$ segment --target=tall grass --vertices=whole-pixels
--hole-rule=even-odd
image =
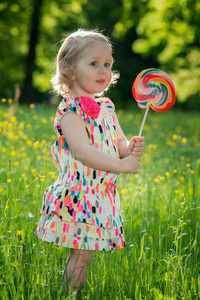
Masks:
[[[126,240],[126,249],[104,253],[100,252],[95,253],[88,272],[86,294],[89,299],[144,299],[148,300],[155,299],[198,299],[200,294],[200,165],[200,136],[199,113],[189,113],[170,110],[163,113],[150,112],[143,133],[146,139],[146,149],[142,159],[139,174],[129,176],[129,181],[125,181],[126,175],[121,175],[118,184],[118,190],[121,196],[121,200]],[[57,176],[57,172],[50,154],[50,148],[55,138],[53,128],[54,110],[40,107],[31,108],[21,107],[15,108],[3,102],[0,107],[0,151],[1,155],[0,178],[0,299],[65,299],[61,292],[62,278],[65,261],[68,255],[68,249],[42,242],[33,235],[40,217],[40,209],[43,193],[46,187],[54,181]],[[118,110],[118,116],[123,129],[127,136],[137,135],[142,119],[143,112],[135,107],[127,111]]]

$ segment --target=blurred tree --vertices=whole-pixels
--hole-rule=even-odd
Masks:
[[[150,0],[146,3],[148,11],[140,20],[137,29],[137,33],[141,38],[133,42],[133,51],[143,55],[143,57],[149,57],[156,58],[161,68],[170,74],[174,81],[176,87],[178,99],[183,102],[190,97],[190,99],[195,98],[194,96],[200,95],[200,38],[199,40],[200,32],[200,4],[199,0],[181,0],[177,1],[171,0],[166,1],[162,0]]]
[[[83,13],[83,8],[88,0],[67,0],[69,1],[57,0],[46,1],[38,0],[20,0],[16,1],[12,0],[9,0],[0,2],[0,28],[1,32],[0,41],[0,50],[1,54],[0,67],[0,81],[1,79],[0,94],[3,97],[14,97],[14,85],[18,83],[22,89],[21,100],[28,103],[34,100],[39,102],[48,97],[51,86],[50,82],[57,50],[60,46],[59,41],[64,35],[82,26],[87,27],[88,22]]]
[[[26,55],[28,48],[28,33],[30,16],[32,12],[32,9],[30,4],[30,0],[22,1],[24,0],[18,0],[17,2],[12,0],[9,0],[0,2],[0,29],[1,33],[0,38],[0,50],[1,54],[0,65],[0,82],[1,80],[0,92],[2,96],[13,97],[14,91],[14,84],[22,82],[24,75],[24,59]]]
[[[199,0],[181,0],[177,2],[173,0],[166,1],[162,0],[103,0],[99,1],[91,0],[25,0],[1,0],[0,7],[0,49],[1,53],[0,68],[0,78],[1,82],[0,93],[1,97],[14,97],[14,85],[18,83],[22,90],[22,99],[26,102],[47,100],[50,96],[51,85],[50,80],[54,71],[56,55],[58,50],[65,35],[80,28],[92,29],[97,28],[110,37],[113,43],[115,60],[114,69],[119,70],[121,74],[119,81],[115,88],[108,91],[108,96],[123,106],[133,99],[131,89],[134,80],[137,74],[142,70],[149,67],[156,67],[161,68],[172,76],[175,83],[179,100],[184,101],[189,97],[199,94],[200,88],[199,84],[200,74],[200,39],[200,5]],[[30,95],[24,93],[32,90],[33,99]],[[38,19],[34,26],[35,15]]]
[[[43,1],[44,0],[33,0],[32,5],[33,10],[31,20],[29,39],[28,46],[29,47],[25,66],[25,77],[21,94],[21,102],[24,103],[29,103],[33,102],[34,98],[33,76],[33,73],[36,67],[35,61],[36,57],[36,47],[38,43],[39,37],[39,31],[41,19],[41,12]]]

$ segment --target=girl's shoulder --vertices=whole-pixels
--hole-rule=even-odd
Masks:
[[[66,111],[71,110],[75,112],[77,111],[75,110],[79,108],[79,106],[77,104],[77,99],[74,97],[66,97],[64,98],[63,98],[58,107],[57,112],[58,113],[60,114],[63,110],[63,112],[68,112]]]
[[[108,109],[114,110],[115,112],[115,106],[113,102],[108,98],[106,97],[101,97],[103,98],[98,98],[97,101],[98,104],[99,102],[100,106],[104,107]]]
[[[54,129],[57,133],[59,136],[61,133],[61,120],[63,116],[67,113],[71,111],[81,116],[82,116],[83,112],[82,114],[79,104],[77,103],[77,99],[74,97],[65,97],[67,98],[63,98],[59,105],[57,110],[56,113],[54,123]]]

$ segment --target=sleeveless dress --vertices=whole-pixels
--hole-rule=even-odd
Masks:
[[[115,157],[119,157],[116,134],[115,119],[116,117],[114,105],[110,99],[106,98],[100,98],[96,100],[86,97],[74,98],[76,97],[67,97],[62,100],[58,108],[55,119],[54,128],[57,135],[57,139],[51,149],[52,154],[56,165],[59,171],[58,179],[50,186],[46,190],[44,194],[41,211],[41,217],[36,232],[37,237],[45,241],[69,248],[85,250],[89,250],[106,251],[125,247],[123,228],[123,224],[120,207],[120,200],[119,195],[116,189],[116,184],[119,174],[93,169],[85,165],[74,156],[64,138],[61,127],[61,119],[63,115],[71,111],[81,117],[85,124],[86,130],[90,141],[90,145],[99,149],[108,155]],[[94,104],[98,105],[99,111],[98,117],[94,118],[93,110]],[[80,103],[79,98],[87,98],[88,101]]]

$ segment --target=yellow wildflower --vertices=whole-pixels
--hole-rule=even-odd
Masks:
[[[19,240],[21,240],[23,235],[22,231],[20,230],[18,231],[16,232],[18,233],[16,233],[18,237]]]
[[[146,189],[144,188],[142,188],[142,191],[146,192]]]
[[[181,202],[180,205],[184,205],[184,202]]]
[[[39,141],[36,141],[33,145],[35,149],[36,147],[36,150],[39,146]]]
[[[12,152],[11,150],[11,154],[10,152],[11,156],[14,156],[12,157],[16,156],[16,151],[14,149]]]
[[[5,103],[6,101],[5,97],[4,99],[3,97],[1,100],[2,103]]]
[[[157,149],[157,145],[151,144],[149,144],[148,147],[150,149]]]
[[[173,173],[177,173],[178,172],[175,168],[175,170],[173,170]]]
[[[154,180],[155,183],[158,183],[159,181],[158,177],[157,179],[156,177]]]
[[[17,230],[17,235],[20,236],[24,235],[23,234],[21,230],[19,230],[18,232]]]
[[[9,116],[9,113],[7,112],[6,112],[2,115],[6,118],[10,117]],[[7,124],[7,121],[5,121],[6,123],[4,124]]]
[[[127,189],[123,189],[122,191],[121,189],[121,194],[125,194],[129,191]]]
[[[182,138],[181,142],[184,144],[188,143],[187,142],[187,138]]]
[[[47,121],[44,117],[44,119],[42,119],[42,123],[45,124],[47,123]]]
[[[33,103],[32,103],[28,106],[32,109],[35,108],[35,104]]]
[[[11,179],[7,179],[7,182],[10,183],[11,183],[12,180]]]
[[[172,138],[176,140],[178,137],[175,133],[172,137]]]
[[[187,168],[191,167],[191,165],[192,164],[188,163],[186,165]]]
[[[165,175],[168,176],[171,174],[168,172],[166,172]]]
[[[29,140],[27,140],[26,143],[28,146],[32,146],[32,142]]]
[[[167,141],[167,143],[166,144],[170,146],[176,146],[176,144],[175,143],[171,141]]]

